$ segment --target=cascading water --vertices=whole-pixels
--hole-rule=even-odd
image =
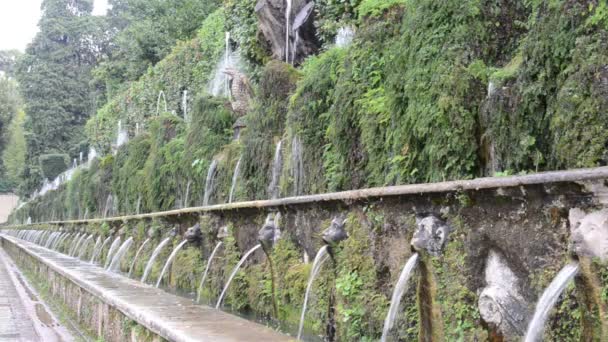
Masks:
[[[290,36],[291,26],[290,28],[291,20],[292,0],[286,0],[286,4],[285,17],[286,23],[285,28],[286,26],[285,35],[285,62],[288,63],[290,62],[289,58],[290,54]]]
[[[346,26],[345,27],[341,27],[338,31],[335,40],[335,46],[338,47],[345,47],[351,44],[354,38],[354,32],[351,26]]]
[[[191,180],[188,180],[186,188],[186,192],[185,193],[183,202],[182,207],[184,207],[184,208],[189,206],[189,197],[190,189],[192,182]]]
[[[209,167],[206,179],[205,186],[203,204],[203,206],[208,206],[212,193],[214,190],[214,182],[216,174],[218,162],[214,159]]]
[[[326,245],[320,249],[315,257],[309,278],[305,294],[301,316],[298,331],[297,339],[300,340],[302,335],[307,304],[314,280],[317,276],[321,268],[324,263],[329,257],[328,250],[328,246]]]
[[[169,237],[164,240],[156,247],[146,265],[143,276],[142,277],[140,282],[145,283],[151,270],[153,265],[154,265],[154,262],[164,247],[168,244],[171,239],[171,237]]]
[[[542,341],[544,331],[544,327],[551,310],[555,305],[561,294],[578,273],[579,271],[579,263],[571,263],[563,268],[543,293],[536,306],[534,315],[528,326],[524,341],[527,342],[535,342]]]
[[[110,211],[113,207],[113,199],[112,194],[109,194],[106,200],[103,216],[104,219],[108,217],[109,210]]]
[[[190,122],[190,119],[188,115],[188,90],[184,90],[183,92],[182,99],[182,106],[183,118],[186,123]]]
[[[234,199],[234,196],[239,176],[242,159],[242,155],[238,160],[234,170],[231,187],[229,195],[229,199],[228,203],[232,203]]]
[[[224,297],[233,279],[237,273],[240,268],[245,262],[249,257],[251,255],[258,249],[263,245],[259,244],[249,250],[241,259],[232,272],[222,292],[221,293],[216,305],[216,309],[219,309],[222,303]]]
[[[87,157],[87,163],[88,163],[90,167],[90,165],[92,162],[97,156],[97,152],[95,148],[94,147],[90,147],[89,150]]]
[[[131,277],[131,275],[135,266],[139,256],[143,250],[150,240],[150,238],[147,238],[139,248],[136,253],[129,269],[129,271],[128,276]]]
[[[70,255],[72,250],[74,249],[77,242],[81,237],[82,235],[79,233],[77,233],[77,234],[72,240],[69,246],[65,252],[65,254],[66,254]]]
[[[164,91],[161,90],[159,93],[157,100],[156,112],[156,116],[159,116],[160,112],[160,106],[161,96],[164,102],[164,111],[165,113],[169,111],[168,110],[166,98]]]
[[[197,303],[200,303],[200,299],[202,290],[211,264],[217,252],[222,245],[224,243],[220,242],[215,246],[215,247],[210,256],[207,262],[207,264],[199,285],[197,296]]]
[[[131,237],[125,241],[120,247],[114,256],[108,268],[108,270],[113,271],[117,271],[124,256],[130,247],[133,241],[133,237]]]
[[[83,233],[83,236],[76,245],[76,246],[72,252],[71,252],[70,256],[75,257],[78,255],[81,250],[82,247],[85,242],[88,241],[93,238],[93,235],[85,236]]]
[[[292,143],[292,167],[291,171],[293,180],[293,195],[298,196],[302,194],[303,188],[304,176],[303,153],[303,147],[300,139],[298,136],[294,136]]]
[[[189,240],[184,240],[173,250],[163,268],[156,283],[156,287],[158,288],[164,276],[168,269],[171,265],[174,259],[177,255],[177,254],[181,249],[188,241]]]
[[[93,252],[93,254],[90,262],[93,263],[94,263],[98,256],[100,256],[104,248],[111,239],[113,237],[110,235],[105,239],[99,249],[95,249]]]
[[[271,182],[268,189],[269,194],[271,199],[277,199],[279,196],[279,186],[280,176],[282,169],[282,140],[276,145],[273,163],[272,170]]]
[[[415,252],[409,259],[405,265],[395,286],[391,299],[389,310],[385,319],[381,341],[382,342],[386,342],[390,331],[393,326],[395,319],[397,315],[400,303],[409,281],[417,265],[419,255]]]
[[[136,204],[136,215],[139,215],[140,214],[141,204],[141,199],[142,201],[141,195],[139,195]]]
[[[113,242],[111,246],[106,257],[106,262],[104,268],[108,269],[112,260],[114,253],[120,245],[121,239],[119,235]]]
[[[208,92],[213,96],[220,97],[218,96],[226,97],[230,97],[230,87],[229,76],[224,71],[228,69],[233,69],[242,70],[242,64],[240,59],[240,55],[238,51],[231,51],[230,38],[230,32],[226,32],[225,51],[218,62],[213,73],[213,77],[208,84]]]
[[[116,142],[116,147],[117,149],[123,145],[128,142],[129,137],[128,136],[128,131],[122,127],[122,122],[120,119],[118,122],[118,130]]]

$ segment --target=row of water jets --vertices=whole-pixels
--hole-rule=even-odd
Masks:
[[[104,239],[99,235],[95,240],[93,234],[34,230],[6,230],[1,232],[65,254],[83,260],[90,245],[95,241],[90,257],[86,259],[90,264],[96,264],[111,272],[119,272],[124,258],[134,241],[133,236],[122,242],[120,235],[112,240],[112,234]],[[579,272],[579,263],[573,263],[564,267],[544,292],[537,305],[535,313],[528,326],[524,341],[529,342],[542,341],[545,324],[552,309],[567,286]],[[307,307],[313,285],[323,266],[332,256],[332,247],[349,237],[345,229],[346,220],[335,218],[322,235],[324,246],[320,248],[314,259],[307,284],[303,304],[297,336],[301,341],[305,320]],[[408,260],[404,266],[393,291],[388,312],[384,324],[381,341],[386,342],[400,311],[400,304],[419,263],[419,253],[415,252]],[[279,218],[270,214],[259,234],[259,243],[245,253],[232,271],[214,307],[220,308],[232,281],[240,269],[254,252],[261,248],[268,254],[268,248],[272,248],[280,236],[277,222]],[[155,283],[158,288],[179,252],[189,241],[193,242],[201,238],[200,227],[196,225],[188,230],[194,232],[175,247],[166,261]],[[223,244],[222,239],[228,236],[227,228],[223,228],[218,235],[218,242],[209,257],[197,291],[196,303],[200,303],[201,294],[212,263]],[[165,238],[156,246],[147,262],[141,280],[145,284],[159,255],[174,237],[170,236]],[[147,238],[138,249],[129,267],[127,276],[131,277],[135,266],[145,247],[151,242],[153,238]],[[101,260],[104,249],[112,241],[104,261]]]

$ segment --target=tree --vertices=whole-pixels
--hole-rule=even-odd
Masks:
[[[30,176],[23,190],[30,194],[41,180],[38,172],[34,172],[39,155],[49,153],[68,153],[75,158],[79,151],[75,147],[84,139],[83,126],[95,109],[93,93],[90,87],[91,70],[96,63],[101,51],[96,34],[99,34],[98,20],[91,16],[93,0],[44,0],[42,4],[42,16],[39,23],[40,31],[28,47],[25,54],[18,64],[17,75],[28,115],[25,123],[27,148],[27,161],[24,174]]]
[[[10,124],[7,136],[7,144],[2,155],[2,161],[4,165],[5,173],[3,178],[8,188],[13,189],[17,186],[22,171],[25,165],[26,142],[24,132],[24,124],[26,116],[24,110],[18,110]]]

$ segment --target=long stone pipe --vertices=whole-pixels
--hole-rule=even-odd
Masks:
[[[52,221],[27,225],[19,225],[19,227],[42,225],[84,224],[144,219],[202,213],[243,209],[256,209],[271,208],[329,202],[349,202],[384,197],[416,195],[447,192],[470,191],[499,188],[508,188],[529,185],[538,185],[565,182],[586,182],[602,180],[608,180],[608,167],[598,167],[596,168],[578,169],[563,171],[554,171],[524,175],[501,177],[490,177],[434,183],[415,184],[372,188],[294,197],[266,200],[259,200],[180,209],[168,211],[100,219],[57,221]]]

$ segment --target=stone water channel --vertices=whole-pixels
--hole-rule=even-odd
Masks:
[[[213,340],[222,341],[277,341],[289,339],[343,341],[366,339],[389,341],[423,340],[427,341],[476,340],[535,341],[560,339],[565,334],[575,340],[608,340],[607,302],[608,283],[608,167],[548,173],[358,190],[317,195],[219,205],[107,219],[40,223],[2,228],[2,246],[19,268],[47,281],[54,296],[66,306],[80,326],[94,336],[109,341],[165,339],[179,341]]]

